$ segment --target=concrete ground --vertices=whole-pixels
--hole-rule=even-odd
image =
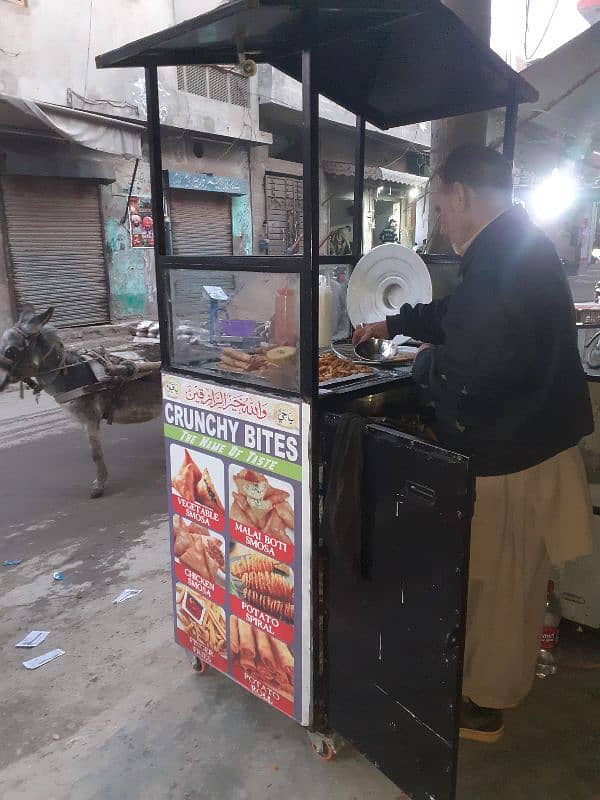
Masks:
[[[38,407],[29,394],[24,402],[14,392],[0,397],[0,559],[24,559],[18,567],[0,567],[0,641],[2,648],[0,676],[0,795],[3,800],[326,800],[398,800],[400,792],[349,746],[331,763],[322,762],[310,752],[305,734],[300,728],[217,673],[200,676],[191,669],[189,656],[172,641],[169,560],[160,422],[104,429],[104,438],[110,481],[107,496],[93,502],[86,497],[93,472],[82,432],[44,397]],[[458,799],[469,800],[600,800],[600,670],[562,673],[545,682],[538,681],[526,705],[506,714],[506,734],[500,745],[489,747],[467,743],[461,749]],[[34,672],[23,669],[22,660],[61,646],[67,654]],[[15,650],[14,643],[32,629],[49,629],[50,637],[34,651]],[[123,588],[142,588],[144,593],[116,607],[111,601]],[[64,582],[52,581],[53,570],[64,572]]]

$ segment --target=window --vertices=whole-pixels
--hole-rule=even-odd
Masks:
[[[192,65],[179,65],[177,69],[177,84],[179,90],[205,97],[221,102],[229,103],[241,107],[248,107],[250,99],[248,79],[239,73],[229,69],[219,67]]]

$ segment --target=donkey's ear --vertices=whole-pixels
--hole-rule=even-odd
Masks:
[[[27,324],[35,315],[35,309],[33,305],[29,303],[25,303],[22,307],[18,320],[19,324]]]
[[[19,320],[20,325],[26,333],[33,334],[38,333],[43,326],[50,320],[54,312],[54,307],[49,307],[46,311],[36,314],[33,306],[28,304],[23,307]]]

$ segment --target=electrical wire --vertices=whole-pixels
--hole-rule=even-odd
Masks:
[[[547,34],[556,12],[560,0],[556,0],[553,8],[545,28],[539,41],[532,53],[528,54],[527,51],[527,37],[529,30],[530,0],[526,0],[526,16],[525,25],[524,48],[524,53],[526,60],[531,60],[539,50]]]
[[[85,72],[84,86],[83,95],[87,95],[87,90],[89,71],[89,65],[91,44],[93,13],[94,0],[90,0],[88,34],[87,53],[86,57]]]

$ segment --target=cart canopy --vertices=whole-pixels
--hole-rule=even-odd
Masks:
[[[270,64],[299,81],[302,76],[302,50],[311,49],[316,86],[321,94],[382,129],[536,100],[539,93],[469,30],[467,26],[438,0],[371,0],[368,4],[354,0],[327,0],[317,3],[271,0],[235,0],[211,11],[97,57],[98,68],[164,66],[184,64],[236,64],[240,56]],[[313,18],[308,25],[305,9],[310,7]]]

